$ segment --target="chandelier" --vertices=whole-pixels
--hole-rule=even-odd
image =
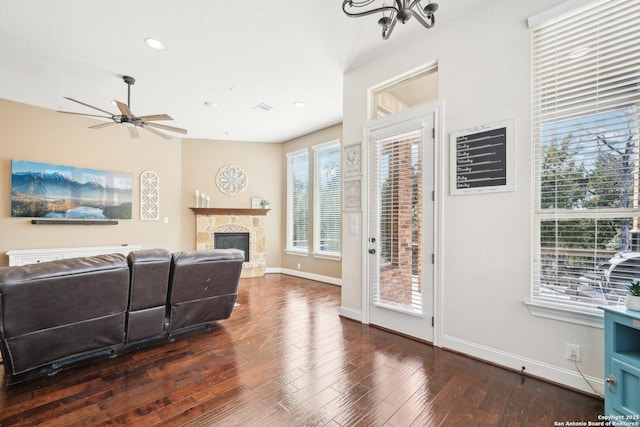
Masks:
[[[398,20],[404,24],[413,16],[426,28],[429,29],[435,25],[435,18],[434,13],[438,8],[438,3],[433,3],[429,0],[392,0],[393,5],[389,6],[384,2],[378,7],[379,0],[344,0],[342,7],[345,14],[351,17],[358,17],[378,13],[382,13],[383,17],[378,20],[378,24],[382,27],[382,36],[384,40],[388,39],[392,32]]]

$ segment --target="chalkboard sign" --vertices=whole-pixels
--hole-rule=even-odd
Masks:
[[[511,120],[455,132],[450,134],[451,156],[450,162],[451,174],[450,191],[451,195],[459,195],[486,192],[513,191],[513,128]]]

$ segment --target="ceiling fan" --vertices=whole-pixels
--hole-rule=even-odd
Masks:
[[[141,116],[134,116],[130,109],[130,91],[131,87],[135,82],[135,78],[128,76],[123,76],[123,80],[127,85],[127,105],[114,99],[113,103],[119,108],[121,114],[114,114],[96,107],[69,97],[63,98],[71,101],[99,111],[107,114],[107,116],[64,111],[57,110],[62,113],[111,119],[113,121],[88,127],[93,129],[97,129],[117,124],[121,124],[126,126],[129,132],[130,138],[140,138],[137,128],[143,128],[150,132],[167,139],[171,139],[173,137],[157,129],[183,134],[187,134],[187,130],[180,128],[151,122],[155,121],[168,120],[174,120],[168,114],[160,114]]]

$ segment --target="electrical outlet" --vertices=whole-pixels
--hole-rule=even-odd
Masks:
[[[299,263],[297,263],[297,269],[300,270],[301,268],[301,264]]]
[[[578,362],[581,362],[581,346],[579,345],[567,343],[566,346],[566,359],[571,360]]]

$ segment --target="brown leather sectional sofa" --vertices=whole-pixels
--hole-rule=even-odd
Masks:
[[[36,264],[0,268],[0,346],[6,373],[20,379],[25,379],[46,374],[51,375],[62,369],[102,357],[114,357],[121,353],[163,341],[170,340],[179,334],[200,328],[209,328],[214,321],[229,318],[235,302],[243,259],[243,252],[235,249],[171,253],[162,249],[132,251],[128,256],[113,254],[60,260]]]

